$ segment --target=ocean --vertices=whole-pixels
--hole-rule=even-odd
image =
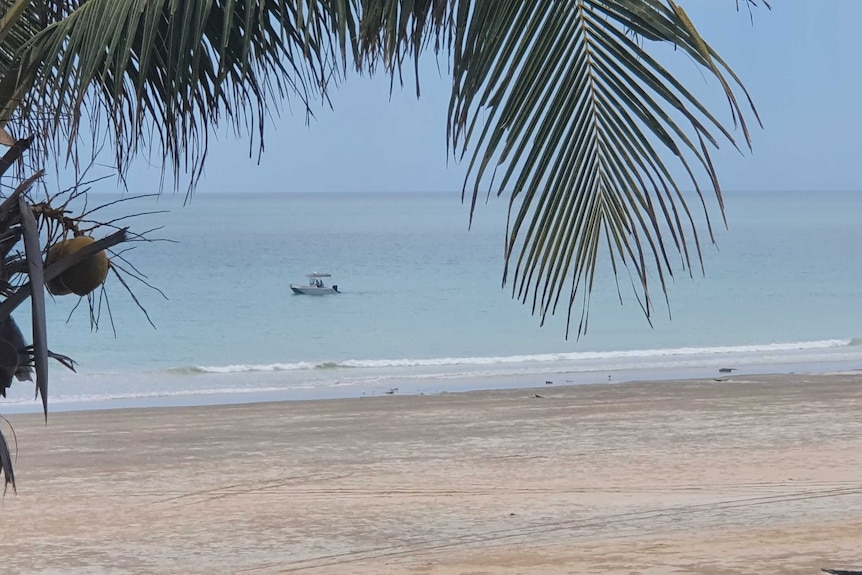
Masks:
[[[862,194],[849,192],[727,193],[727,230],[715,211],[716,247],[703,235],[705,274],[697,267],[691,276],[679,265],[669,289],[670,310],[659,293],[650,327],[622,276],[623,305],[606,265],[591,301],[589,331],[567,339],[565,310],[541,323],[528,307],[511,298],[511,286],[501,287],[507,203],[503,197],[479,204],[471,227],[459,193],[397,194],[296,194],[208,193],[201,189],[185,207],[181,194],[131,200],[103,209],[103,219],[135,212],[152,212],[125,222],[157,242],[133,242],[116,263],[145,275],[147,283],[128,281],[146,316],[115,277],[109,277],[97,329],[92,329],[87,306],[72,295],[48,300],[49,347],[78,361],[77,374],[51,362],[48,411],[144,406],[183,405],[399,394],[429,394],[480,389],[630,381],[675,377],[720,377],[719,368],[733,368],[739,374],[838,371],[862,369],[862,225]],[[312,271],[332,273],[341,294],[320,297],[293,295],[288,284],[303,283]],[[0,405],[1,413],[41,410],[31,383],[17,382]],[[26,303],[13,314],[27,334],[30,322]],[[91,194],[90,207],[118,199],[108,194]]]

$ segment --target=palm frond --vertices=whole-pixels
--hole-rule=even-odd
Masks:
[[[54,143],[62,148],[69,139],[74,143],[66,151],[72,155],[83,124],[92,134],[102,134],[105,120],[110,138],[114,141],[117,167],[124,171],[132,157],[145,150],[156,156],[169,171],[191,174],[193,185],[205,158],[209,134],[225,125],[250,137],[250,154],[255,140],[262,149],[264,125],[271,108],[289,96],[297,97],[308,114],[315,99],[323,98],[337,61],[329,31],[334,18],[322,2],[287,2],[274,0],[90,0],[67,5],[68,11],[29,40],[18,53],[18,63],[38,62],[34,83],[21,104],[18,117],[31,123],[29,132],[54,134]]]
[[[449,139],[457,156],[469,160],[465,192],[471,199],[471,217],[483,185],[499,194],[510,193],[510,220],[507,233],[504,285],[511,276],[513,296],[530,303],[543,320],[556,311],[563,296],[569,319],[578,296],[584,303],[577,329],[578,336],[587,329],[589,302],[600,260],[605,257],[614,271],[629,270],[639,303],[649,319],[653,310],[651,287],[656,280],[666,297],[668,279],[675,273],[670,254],[676,252],[689,273],[695,261],[701,265],[701,242],[685,189],[693,187],[706,215],[706,230],[713,239],[703,191],[712,189],[722,210],[720,185],[708,152],[722,140],[736,147],[733,134],[646,49],[658,42],[672,45],[716,78],[729,103],[733,122],[750,143],[746,116],[757,115],[741,83],[697,31],[681,7],[670,0],[580,0],[568,2],[528,2],[501,0],[463,3],[457,12],[453,91],[449,114]],[[681,182],[665,158],[676,157],[686,181]]]
[[[30,205],[25,195],[19,195],[19,202],[20,219],[28,270],[32,319],[33,347],[33,355],[36,374],[36,387],[41,398],[44,414],[47,419],[48,393],[48,351],[45,302],[45,287],[43,271],[42,252],[37,224]]]
[[[451,47],[454,37],[454,21],[456,2],[449,0],[361,0],[357,5],[347,0],[340,0],[340,10],[347,16],[342,19],[343,27],[337,31],[341,38],[352,37],[354,63],[359,71],[374,72],[379,65],[394,78],[403,80],[401,75],[406,60],[412,60],[416,78],[415,89],[418,97],[420,93],[418,66],[420,55],[429,48],[438,53],[445,47]],[[351,29],[346,28],[352,22]]]
[[[12,485],[13,491],[17,492],[13,465],[12,460],[12,455],[5,437],[0,428],[0,470],[4,477],[4,486],[3,493],[5,494],[9,485]],[[4,417],[0,416],[0,426],[4,422],[8,423]],[[13,431],[12,429],[14,437],[14,428]]]

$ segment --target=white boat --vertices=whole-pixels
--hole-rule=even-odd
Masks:
[[[314,272],[306,276],[308,279],[308,285],[303,285],[291,284],[290,287],[295,294],[300,295],[322,295],[339,293],[337,285],[326,286],[322,278],[330,278],[332,274]]]

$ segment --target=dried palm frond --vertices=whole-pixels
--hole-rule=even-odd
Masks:
[[[8,444],[1,428],[0,430],[0,471],[2,471],[4,478],[4,487],[3,492],[5,496],[7,488],[11,485],[14,491],[17,492],[12,457]],[[3,422],[9,422],[0,415],[0,427]],[[14,429],[12,429],[13,435],[14,438]],[[15,437],[16,442],[17,444],[17,437]]]

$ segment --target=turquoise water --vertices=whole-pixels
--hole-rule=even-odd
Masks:
[[[50,397],[51,410],[136,405],[187,404],[318,397],[352,397],[383,393],[435,393],[480,388],[631,380],[664,377],[716,377],[719,367],[733,367],[744,373],[862,369],[862,308],[860,304],[862,228],[856,221],[862,205],[859,193],[733,193],[726,196],[729,230],[717,226],[718,247],[704,247],[705,277],[697,269],[692,279],[681,268],[670,288],[671,320],[661,298],[651,328],[628,292],[621,307],[610,274],[604,273],[592,301],[590,330],[584,337],[565,339],[565,314],[552,317],[544,326],[501,285],[506,202],[497,198],[479,207],[472,228],[468,231],[468,209],[457,194],[325,194],[303,195],[210,194],[199,192],[188,207],[177,195],[137,200],[106,212],[166,211],[130,221],[136,231],[160,227],[152,236],[173,242],[136,243],[124,256],[168,298],[139,283],[131,284],[155,325],[154,329],[114,277],[107,284],[116,337],[103,309],[99,331],[90,331],[87,308],[65,298],[49,301],[49,347],[80,362],[77,375],[53,364]],[[331,272],[342,294],[322,297],[294,296],[288,288],[312,271]],[[30,385],[18,383],[1,408],[5,411],[38,410]],[[111,201],[112,196],[92,195],[90,204]],[[29,321],[23,308],[15,316],[24,326]]]

